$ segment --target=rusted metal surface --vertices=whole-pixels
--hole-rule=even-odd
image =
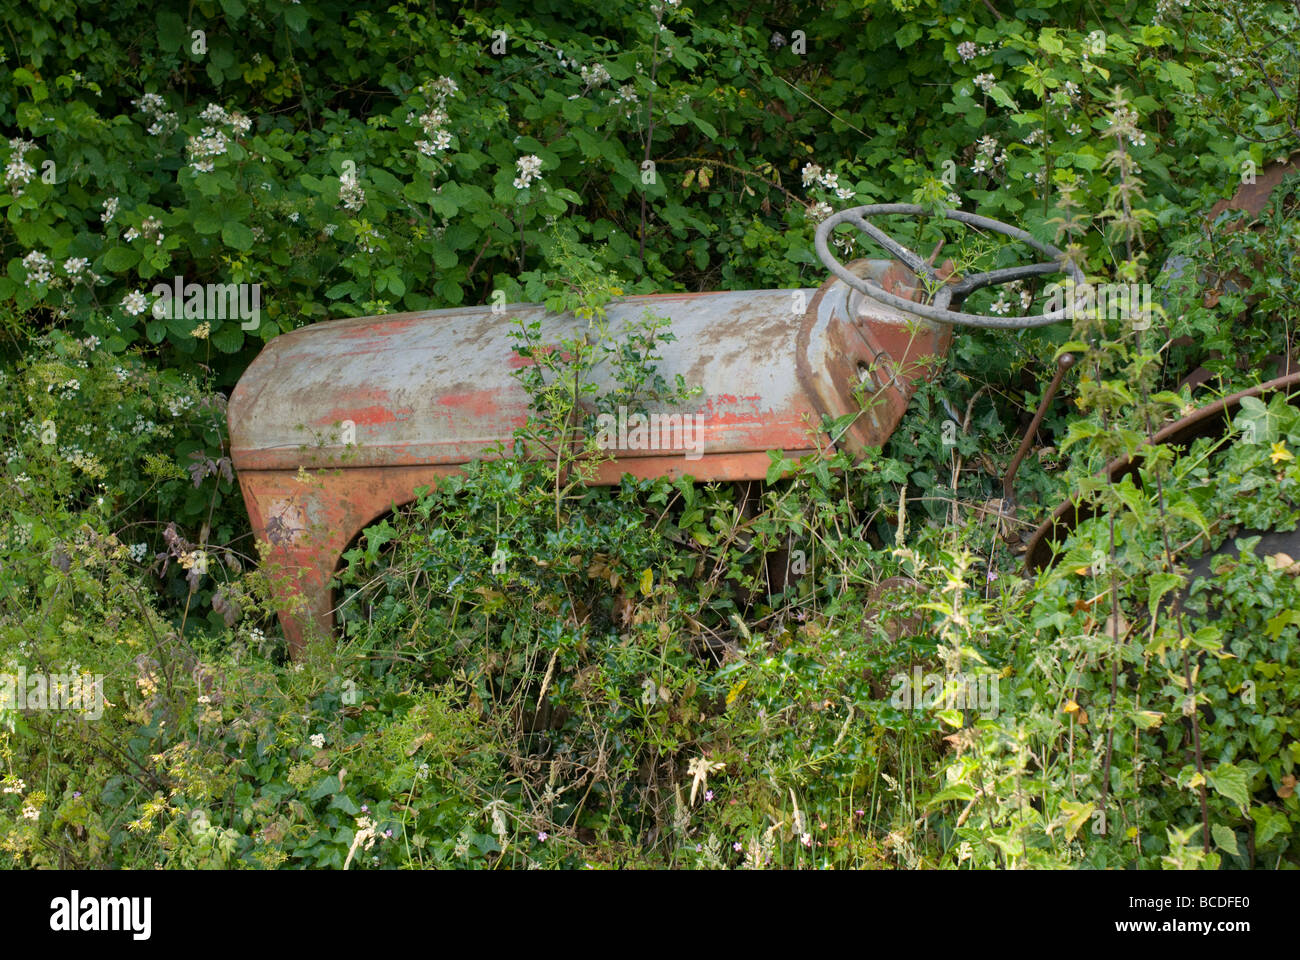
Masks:
[[[1035,414],[1025,432],[1022,441],[1003,478],[1003,502],[1009,504],[1014,503],[1014,479],[1023,460],[1029,451],[1042,421],[1061,384],[1065,374],[1075,363],[1074,354],[1066,353],[1058,358],[1056,371],[1040,402]]]
[[[1268,381],[1257,386],[1225,397],[1165,426],[1154,435],[1153,443],[1183,445],[1201,437],[1226,435],[1231,430],[1231,421],[1245,397],[1263,397],[1279,391],[1288,392],[1300,388],[1300,372]],[[1053,557],[1054,545],[1062,541],[1080,524],[1097,514],[1093,508],[1071,499],[1061,504],[1035,531],[1028,543],[1025,558],[1026,571],[1031,573],[1048,565]],[[1101,473],[1116,483],[1126,474],[1137,475],[1138,463],[1134,458],[1124,457],[1112,461]]]
[[[516,354],[511,334],[519,322],[541,321],[545,344],[582,335],[587,323],[530,305],[513,305],[500,312],[478,307],[326,322],[286,334],[268,343],[237,385],[229,404],[232,455],[255,534],[272,546],[266,563],[282,600],[295,607],[281,620],[295,652],[312,624],[323,635],[330,633],[332,600],[328,585],[342,551],[358,532],[382,514],[414,498],[414,491],[513,444],[513,433],[528,418],[529,397],[513,373],[531,361]],[[752,291],[625,298],[607,308],[611,332],[651,311],[671,318],[674,340],[661,345],[657,371],[670,382],[678,375],[703,392],[684,406],[648,412],[700,418],[699,442],[670,434],[671,445],[609,451],[616,459],[600,465],[594,483],[615,484],[624,475],[727,481],[763,479],[770,464],[769,450],[793,458],[836,445],[819,431],[822,416],[864,412],[837,443],[856,455],[885,441],[896,427],[919,380],[948,348],[952,330],[861,297],[836,278],[817,290]],[[863,261],[856,267],[903,293],[911,289],[890,271],[890,261]]]

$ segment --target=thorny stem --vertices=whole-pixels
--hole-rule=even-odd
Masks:
[[[657,69],[657,55],[659,35],[662,22],[662,8],[656,10],[656,19],[655,34],[652,51],[650,87],[647,97],[647,134],[641,175],[644,177],[645,167],[650,161],[654,129],[653,111]],[[645,187],[648,185],[643,182],[641,193],[639,256],[643,269],[645,262],[645,241],[647,226],[647,201]]]
[[[1182,661],[1183,677],[1192,706],[1191,719],[1194,754],[1200,781],[1199,792],[1202,817],[1203,847],[1205,853],[1209,854],[1211,841],[1207,791],[1199,725],[1199,713],[1195,705],[1196,693],[1192,677],[1181,603],[1173,602],[1179,647],[1183,654]],[[1118,168],[1121,188],[1118,193],[1122,205],[1126,232],[1126,257],[1130,264],[1133,260],[1133,244],[1134,224],[1126,175],[1128,154],[1124,150],[1122,125],[1117,123],[1115,135],[1121,158]],[[1167,572],[1172,572],[1176,566],[1168,529],[1168,517],[1163,487],[1162,472],[1158,463],[1154,472],[1163,552],[1163,564]],[[1154,449],[1154,432],[1151,420],[1148,389],[1139,371],[1138,386],[1141,398],[1148,445]],[[1139,328],[1135,332],[1135,344],[1140,355],[1142,344],[1142,332]],[[1114,633],[1118,647],[1118,608],[1113,613]],[[1112,566],[1112,586],[1114,582],[1115,573]]]

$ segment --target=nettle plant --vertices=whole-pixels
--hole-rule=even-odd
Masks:
[[[1293,858],[1295,752],[1288,739],[1296,691],[1288,680],[1270,685],[1267,701],[1257,696],[1259,682],[1293,676],[1294,644],[1278,639],[1293,630],[1297,567],[1286,554],[1263,557],[1233,551],[1210,565],[1211,583],[1188,576],[1185,558],[1232,536],[1295,527],[1294,409],[1283,400],[1245,405],[1238,424],[1244,437],[1229,444],[1199,441],[1181,458],[1165,447],[1142,447],[1158,425],[1191,409],[1186,393],[1153,390],[1161,368],[1149,319],[1127,316],[1117,328],[1094,310],[1076,318],[1075,340],[1062,346],[1083,358],[1077,403],[1090,416],[1071,424],[1061,450],[1073,454],[1073,481],[1098,515],[1077,530],[1058,563],[1037,580],[1027,618],[1036,650],[1011,654],[1017,707],[1007,717],[976,724],[931,802],[958,813],[949,852],[953,863],[1050,865],[1083,860],[1097,866],[1276,866]],[[1113,178],[1105,230],[1121,254],[1120,277],[1143,276],[1143,189],[1128,149],[1139,118],[1117,90],[1108,113],[1114,146],[1105,163]],[[1092,475],[1102,464],[1118,456],[1137,456],[1140,484],[1129,476],[1113,483]],[[1278,494],[1266,507],[1244,505],[1241,491],[1266,484]],[[1066,211],[1058,221],[1063,236],[1079,222]]]

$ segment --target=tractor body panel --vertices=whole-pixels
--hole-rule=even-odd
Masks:
[[[473,461],[509,453],[529,413],[529,397],[515,373],[533,361],[518,354],[511,331],[537,321],[542,346],[581,336],[589,323],[533,305],[511,305],[500,311],[478,307],[327,321],[272,339],[238,382],[228,407],[232,455],[254,532],[271,547],[265,562],[289,611],[280,618],[292,648],[299,649],[311,623],[327,636],[332,624],[330,580],[348,543],[370,522]],[[689,476],[701,481],[762,480],[775,450],[792,459],[839,445],[856,455],[889,439],[919,381],[949,346],[951,330],[861,298],[837,279],[816,290],[772,290],[628,297],[607,306],[608,329],[614,336],[648,311],[670,317],[673,340],[659,343],[656,371],[670,384],[680,376],[702,392],[678,407],[645,408],[663,428],[638,436],[632,410],[592,482],[615,485],[625,473],[638,478]],[[859,414],[835,441],[821,433],[822,417]],[[601,389],[611,388],[610,371],[598,368],[593,380]],[[888,262],[860,261],[861,269],[884,275]]]

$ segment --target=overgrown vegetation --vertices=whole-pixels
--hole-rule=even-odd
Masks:
[[[103,717],[44,709],[0,712],[0,844],[13,865],[173,867],[1299,867],[1300,564],[1251,542],[1300,522],[1300,413],[1281,396],[1244,404],[1227,437],[1142,450],[1159,427],[1211,398],[1294,369],[1299,205],[1290,179],[1253,226],[1204,211],[1299,144],[1294,4],[1137,2],[1112,20],[1075,1],[1020,8],[851,0],[820,5],[506,3],[493,10],[242,0],[164,8],[127,2],[103,9],[56,2],[7,10],[0,110],[8,140],[0,286],[7,360],[0,386],[0,671],[103,676]],[[1022,333],[965,331],[883,450],[789,462],[775,451],[766,484],[582,483],[600,453],[573,443],[587,411],[692,393],[655,369],[664,317],[612,330],[603,307],[622,293],[819,285],[811,232],[833,207],[901,200],[970,210],[1016,223],[1062,248],[1091,278],[1154,283],[1163,297],[1150,324],[1099,317]],[[496,292],[587,318],[588,336],[551,345],[540,327],[517,332],[536,413],[517,439],[556,455],[481,463],[365,531],[340,574],[340,638],[289,660],[229,459],[223,398],[267,339],[323,318],[490,302]],[[152,285],[173,279],[263,285],[259,322],[155,316]],[[1048,570],[1022,577],[1022,535],[1074,490],[1097,507]],[[1024,254],[927,219],[899,238],[927,253],[941,237],[965,273],[1008,265]],[[1006,505],[999,480],[1062,352],[1078,358]],[[973,297],[966,309],[1016,314],[1042,308],[1042,288]],[[1138,476],[1107,484],[1096,471],[1117,455],[1137,455]],[[836,241],[843,259],[880,254],[847,232]],[[616,367],[617,396],[591,392],[601,367]]]

